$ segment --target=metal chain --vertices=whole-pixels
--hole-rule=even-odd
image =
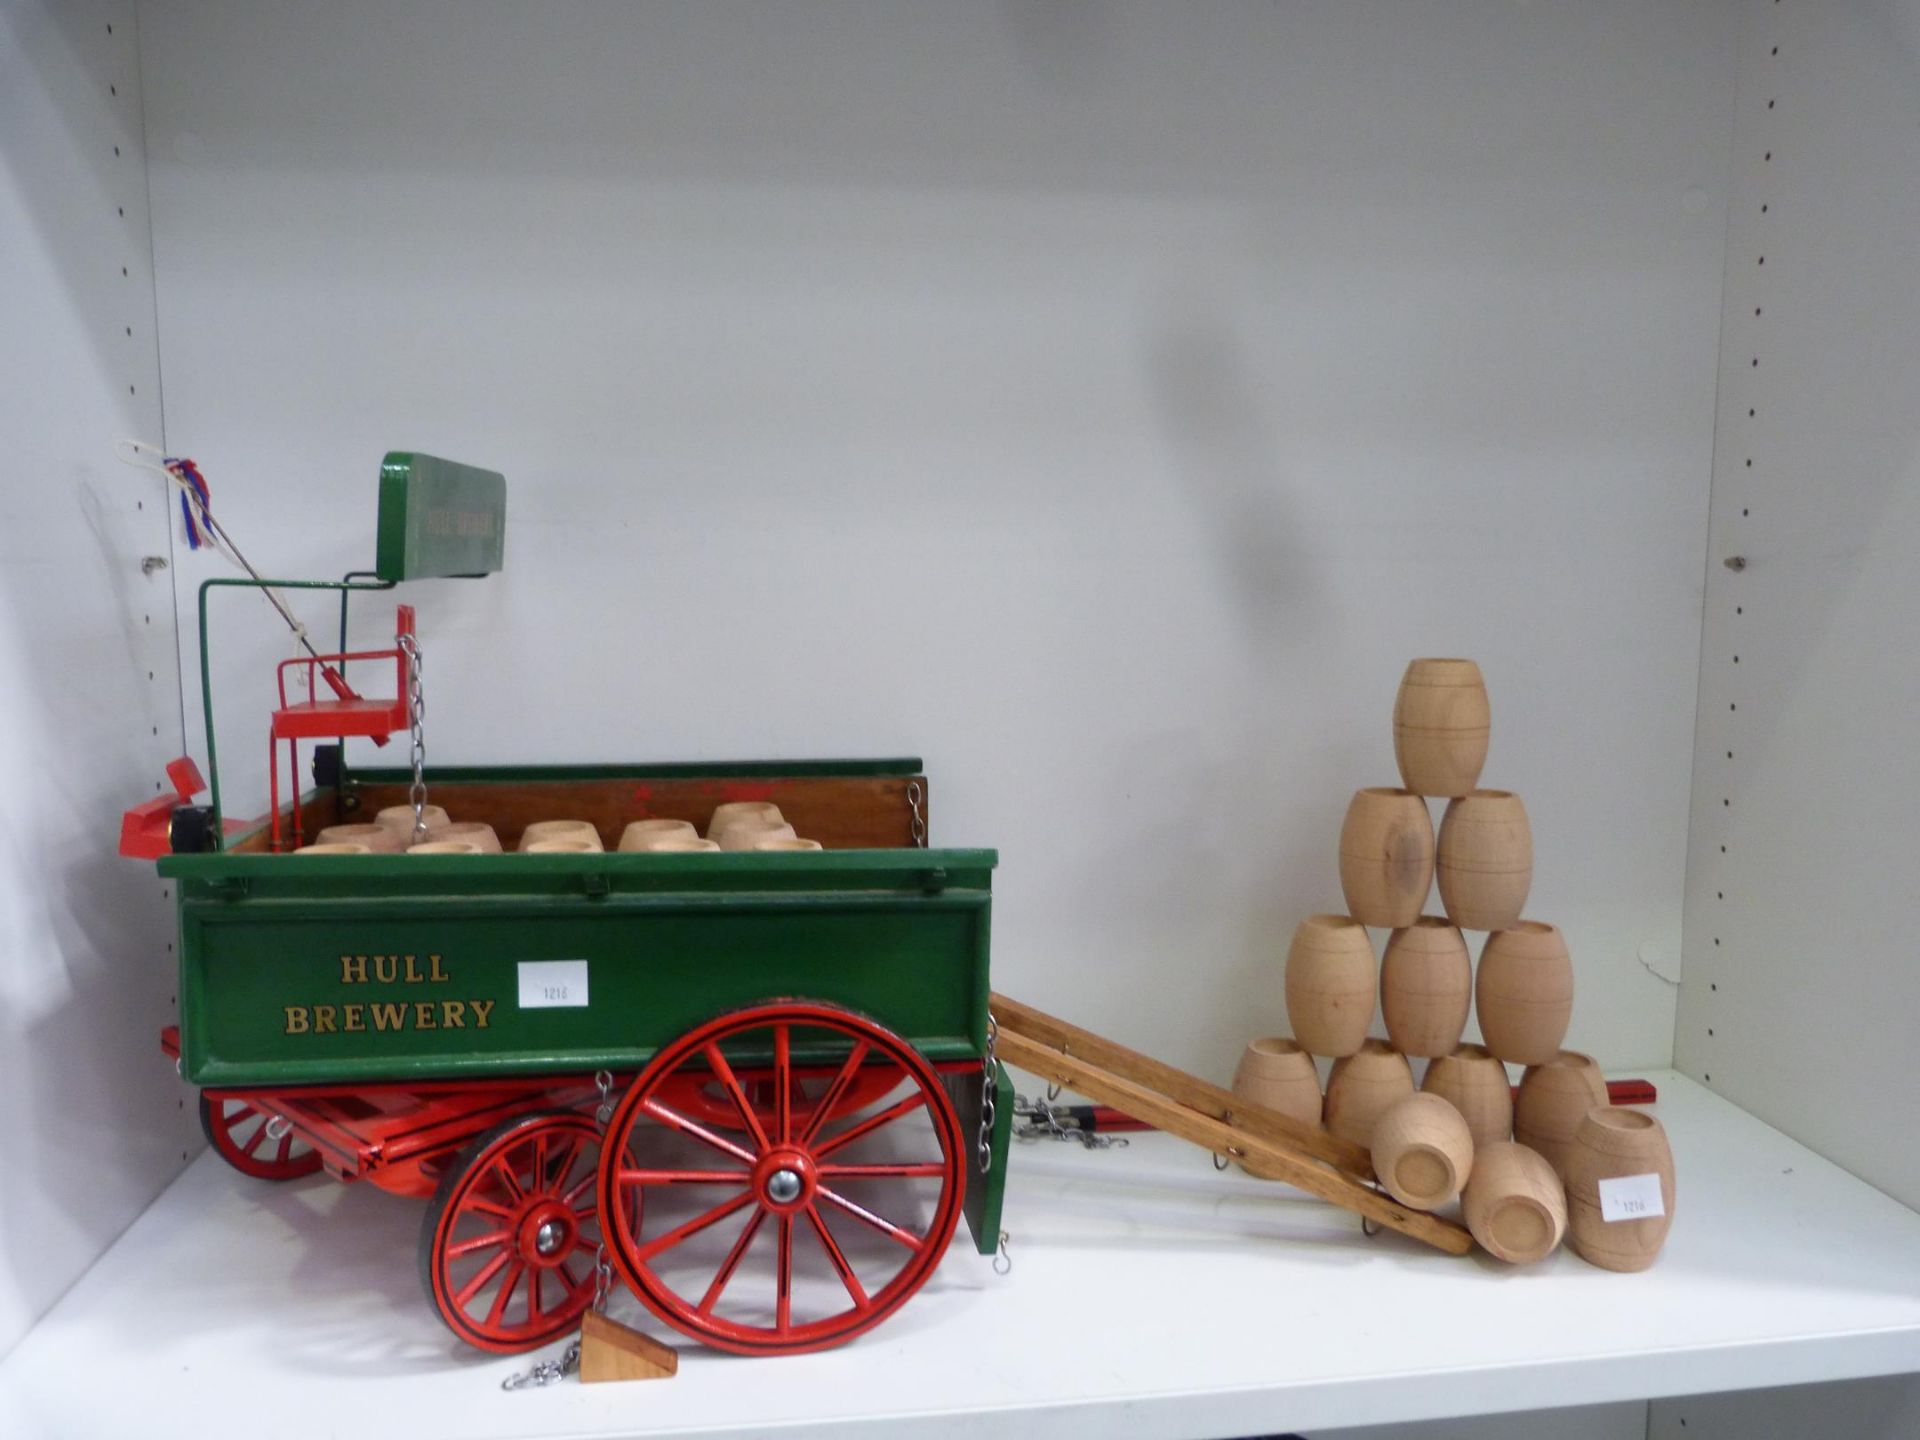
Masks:
[[[984,1175],[990,1172],[992,1161],[992,1139],[996,1118],[997,1068],[997,1040],[998,1028],[996,1019],[989,1012],[985,1063],[983,1071],[980,1120],[977,1147],[979,1171]]]
[[[1016,1123],[1013,1132],[1014,1138],[1025,1143],[1040,1140],[1075,1141],[1091,1151],[1126,1147],[1131,1143],[1124,1137],[1102,1134],[1062,1122],[1050,1100],[1029,1100],[1026,1096],[1016,1094],[1014,1099]]]
[[[409,796],[414,813],[413,843],[420,843],[426,836],[424,816],[427,799],[427,790],[424,780],[424,729],[423,656],[416,637],[410,633],[398,636],[398,646],[408,661],[408,704],[413,778]]]
[[[1003,1229],[999,1232],[996,1253],[992,1262],[992,1267],[996,1274],[1004,1276],[1011,1272],[1012,1262],[1009,1250],[1010,1233]]]
[[[523,1388],[549,1386],[576,1372],[579,1367],[581,1346],[579,1340],[570,1343],[560,1359],[537,1362],[529,1370],[507,1376],[501,1383],[501,1388],[508,1393]]]
[[[923,792],[918,780],[909,783],[907,790],[911,813],[911,832],[915,848],[928,848],[928,835],[924,812],[922,805]]]
[[[592,1308],[595,1313],[605,1314],[614,1276],[606,1244],[603,1237],[597,1248],[594,1261],[595,1291]],[[601,1141],[604,1149],[606,1133],[614,1108],[611,1072],[602,1069],[594,1076],[598,1099],[594,1119],[602,1132]]]
[[[501,1389],[511,1392],[519,1389],[552,1385],[577,1372],[580,1364],[581,1342],[575,1338],[558,1359],[537,1362],[529,1370],[508,1376],[501,1383]],[[595,1291],[591,1309],[597,1313],[605,1314],[614,1276],[604,1239],[597,1248],[594,1263]],[[612,1087],[613,1077],[608,1070],[600,1070],[594,1078],[598,1099],[594,1117],[604,1135],[613,1111]],[[416,798],[416,823],[424,796],[424,787],[418,779],[421,750],[417,720],[415,730]],[[417,680],[414,693],[418,697]],[[403,637],[403,646],[410,637]]]

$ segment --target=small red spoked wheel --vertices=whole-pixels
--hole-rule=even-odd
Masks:
[[[593,1298],[600,1235],[595,1190],[600,1131],[589,1117],[570,1111],[542,1111],[515,1117],[483,1133],[444,1174],[423,1223],[419,1252],[422,1280],[440,1317],[464,1341],[490,1351],[513,1353],[544,1345],[572,1329]]]
[[[200,1092],[199,1115],[203,1132],[212,1148],[232,1167],[255,1178],[273,1181],[293,1180],[319,1171],[323,1158],[280,1118],[248,1101],[216,1092]]]
[[[958,1119],[936,1071],[904,1040],[874,1021],[826,1003],[791,1000],[766,1003],[710,1021],[661,1050],[628,1090],[608,1126],[600,1170],[600,1209],[615,1267],[653,1313],[682,1331],[718,1348],[753,1354],[801,1353],[844,1343],[885,1320],[931,1276],[953,1234],[963,1198],[966,1148]],[[673,1106],[689,1084],[721,1087],[735,1114],[725,1132]],[[831,1077],[818,1098],[796,1101],[794,1071],[824,1065]],[[765,1071],[773,1113],[764,1118],[740,1075]],[[748,1283],[737,1275],[750,1253],[772,1282]]]

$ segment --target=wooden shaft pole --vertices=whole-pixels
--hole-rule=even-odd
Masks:
[[[1293,1118],[1243,1100],[1230,1091],[997,993],[990,995],[990,1008],[1004,1032],[1018,1033],[1065,1054],[1090,1061],[1111,1072],[1141,1082],[1182,1105],[1218,1121],[1233,1123],[1252,1134],[1306,1153],[1366,1182],[1374,1178],[1368,1150]]]
[[[1298,1153],[1286,1142],[1276,1142],[1183,1105],[1140,1084],[1025,1036],[1002,1020],[997,1050],[1001,1059],[1217,1153],[1236,1152],[1254,1160],[1298,1188],[1450,1254],[1467,1254],[1473,1243],[1469,1233],[1457,1225],[1405,1208],[1354,1178]]]

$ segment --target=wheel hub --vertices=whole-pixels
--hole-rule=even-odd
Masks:
[[[556,1267],[571,1251],[578,1234],[576,1219],[565,1205],[553,1199],[541,1199],[526,1209],[515,1226],[517,1246],[523,1261],[544,1268]]]
[[[780,1145],[761,1158],[753,1171],[753,1186],[764,1204],[775,1212],[790,1213],[802,1209],[810,1202],[817,1188],[817,1177],[813,1160],[803,1149]]]

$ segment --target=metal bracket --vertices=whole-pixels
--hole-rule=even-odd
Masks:
[[[337,744],[315,745],[311,760],[311,772],[315,785],[322,789],[338,789],[341,783],[343,763],[342,746]]]

